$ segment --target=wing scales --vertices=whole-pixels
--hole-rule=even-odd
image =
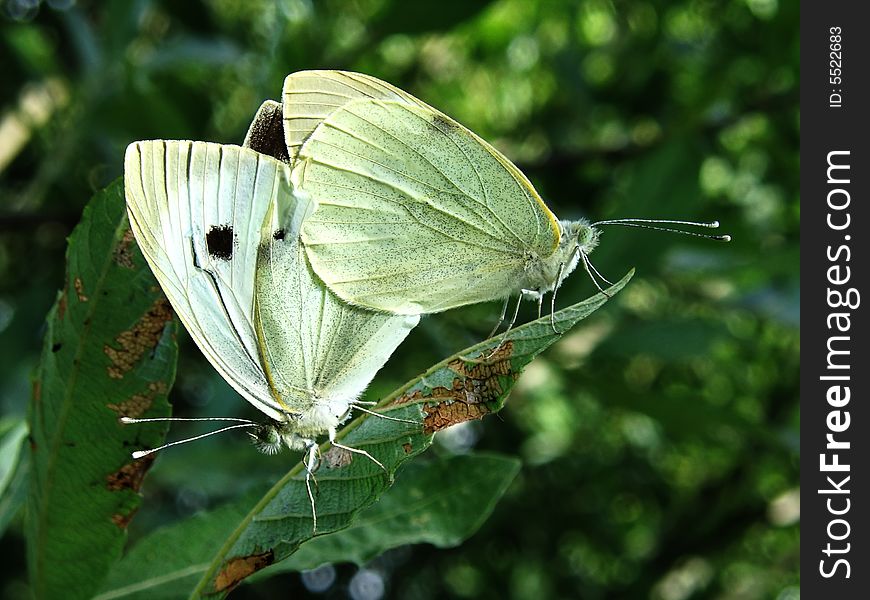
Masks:
[[[317,210],[303,225],[302,236],[314,271],[341,297],[353,303],[397,313],[434,312],[469,303],[501,298],[523,274],[525,258],[531,251],[544,256],[552,255],[560,230],[528,182],[518,176],[494,150],[458,124],[443,115],[407,103],[375,100],[357,100],[332,113],[314,132],[302,148],[293,173],[294,181],[317,200]],[[494,264],[503,269],[493,273]]]
[[[282,197],[288,204],[275,208],[268,219],[270,225],[263,228],[256,283],[256,328],[262,332],[264,362],[268,365],[276,392],[304,411],[320,403],[345,411],[348,403],[358,398],[372,378],[419,320],[419,316],[400,316],[378,313],[346,304],[331,293],[315,278],[308,265],[305,253],[298,240],[298,228],[308,208],[305,197]],[[282,231],[285,235],[275,236],[275,231]]]
[[[289,185],[284,167],[278,161],[238,147],[188,141],[148,141],[130,144],[125,157],[125,186],[131,226],[138,243],[176,312],[197,344],[215,368],[243,397],[269,416],[282,420],[284,409],[271,395],[258,358],[258,346],[253,326],[253,278],[260,228],[271,200],[280,189]],[[209,232],[228,225],[232,234],[222,239],[230,242],[231,257],[220,259],[209,246]]]
[[[295,159],[301,147],[318,125],[331,114],[344,106],[349,102],[360,99],[369,99],[392,100],[429,108],[426,104],[392,85],[373,77],[358,73],[330,70],[312,70],[293,73],[285,79],[282,96],[284,107],[284,120],[285,138],[289,156],[291,161]]]

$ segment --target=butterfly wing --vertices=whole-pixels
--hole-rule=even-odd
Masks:
[[[297,157],[300,149],[321,122],[343,106],[355,100],[388,100],[400,102],[430,110],[434,110],[420,100],[388,83],[364,74],[337,70],[309,70],[291,74],[285,78],[282,95],[284,122],[284,134],[291,163]]]
[[[217,371],[247,400],[260,410],[276,420],[284,420],[284,408],[272,396],[259,360],[259,348],[253,325],[254,274],[262,224],[271,201],[277,195],[290,193],[286,167],[278,161],[244,148],[200,142],[156,140],[133,143],[128,147],[125,158],[125,187],[129,219],[136,240],[174,309],[196,343]]]
[[[522,173],[494,148],[442,113],[404,101],[352,100],[330,114],[311,133],[300,150],[293,171],[294,183],[314,198],[318,208],[302,227],[302,239],[313,269],[332,291],[348,302],[392,313],[411,314],[435,312],[466,304],[501,298],[517,290],[529,255],[550,256],[557,247],[561,233],[557,221]]]
[[[263,229],[255,289],[255,327],[262,342],[262,355],[267,377],[276,395],[308,417],[299,421],[297,431],[302,435],[317,435],[325,429],[317,420],[315,405],[329,411],[334,422],[347,410],[349,403],[357,399],[376,373],[419,321],[419,316],[401,316],[378,313],[344,303],[331,293],[313,276],[298,238],[299,228],[309,207],[304,196],[289,197],[281,196],[271,210]]]
[[[265,100],[258,110],[247,132],[242,146],[274,158],[286,163],[290,162],[284,138],[283,123],[283,108],[281,104],[271,100]]]

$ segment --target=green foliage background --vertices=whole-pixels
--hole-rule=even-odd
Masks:
[[[799,237],[798,4],[773,1],[440,0],[436,2],[260,0],[127,1],[0,0],[0,300],[0,405],[4,432],[24,415],[49,307],[62,283],[65,240],[91,195],[121,173],[124,146],[136,139],[181,138],[238,143],[261,100],[278,97],[285,74],[306,68],[345,68],[374,74],[410,91],[492,141],[520,165],[560,218],[662,217],[719,220],[735,240],[729,245],[617,227],[608,229],[591,259],[612,280],[635,266],[638,273],[623,292],[530,366],[500,416],[436,437],[435,453],[450,454],[472,447],[520,456],[524,468],[477,536],[451,551],[421,545],[390,552],[368,564],[385,578],[387,598],[796,598],[798,594],[799,506],[798,495]],[[143,488],[147,500],[130,526],[131,540],[284,474],[292,458],[269,459],[254,452],[242,436],[225,436],[169,451],[157,461]],[[483,305],[425,318],[368,391],[379,398],[429,366],[486,335],[500,307]],[[177,383],[170,396],[177,415],[253,415],[182,334]],[[19,598],[25,594],[23,527],[18,513],[3,535],[0,597]],[[284,574],[235,591],[240,598],[306,593],[298,574]],[[559,292],[562,307],[592,294],[592,283],[578,273]],[[331,597],[345,597],[356,566],[340,565]],[[172,437],[201,431],[177,426]]]

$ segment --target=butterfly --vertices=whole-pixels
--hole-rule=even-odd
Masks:
[[[669,220],[623,219],[596,222],[560,220],[552,213],[526,176],[502,153],[450,117],[387,82],[359,73],[326,70],[296,72],[285,79],[281,103],[264,104],[257,129],[273,148],[282,131],[286,147],[279,150],[292,169],[291,178],[296,189],[309,194],[315,206],[300,228],[301,240],[312,269],[330,290],[347,303],[393,314],[411,315],[433,313],[473,303],[503,299],[502,321],[511,295],[538,301],[539,311],[545,293],[554,292],[581,263],[600,291],[595,275],[606,281],[587,258],[599,243],[600,227],[611,224],[673,230],[648,224],[661,223],[715,227],[719,224]],[[729,236],[701,236],[727,240]]]
[[[298,237],[299,229],[312,206],[305,196],[294,189],[287,164],[268,155],[243,147],[202,142],[156,140],[135,142],[126,149],[124,173],[127,208],[133,234],[155,276],[189,334],[212,365],[239,394],[268,417],[265,424],[245,420],[224,429],[250,427],[261,451],[275,453],[283,446],[306,453],[306,482],[315,528],[317,519],[310,479],[315,466],[318,436],[326,434],[335,447],[366,456],[383,469],[383,465],[366,451],[342,445],[335,439],[337,428],[356,410],[367,411],[358,397],[419,320],[419,316],[378,313],[341,301],[314,277]]]

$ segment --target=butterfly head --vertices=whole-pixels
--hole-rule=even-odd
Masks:
[[[581,253],[587,255],[592,252],[599,243],[600,230],[593,226],[586,219],[580,219],[576,221],[562,221],[564,241],[571,249],[572,253]]]
[[[270,456],[276,454],[280,451],[284,441],[284,437],[282,434],[282,425],[274,421],[270,420],[259,425],[249,432],[255,446],[259,451]]]

